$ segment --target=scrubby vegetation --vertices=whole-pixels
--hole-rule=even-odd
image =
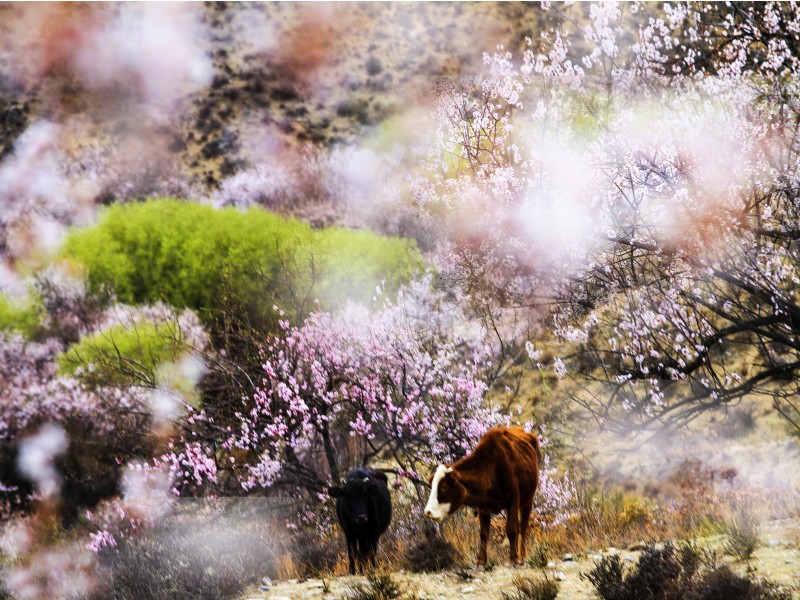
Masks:
[[[394,600],[403,597],[400,586],[394,581],[390,574],[370,574],[366,584],[357,584],[347,591],[344,598],[348,600]]]
[[[659,599],[726,600],[790,600],[791,594],[787,591],[778,589],[772,583],[756,581],[749,577],[737,576],[727,565],[718,565],[703,558],[692,546],[684,545],[677,549],[669,543],[660,548],[646,547],[637,564],[629,570],[625,568],[619,555],[604,557],[586,576],[602,600],[630,600],[642,598]]]
[[[741,506],[733,515],[724,526],[728,536],[728,542],[726,546],[726,551],[732,555],[744,561],[750,560],[758,545],[760,538],[760,519],[753,507],[749,507]]]
[[[434,572],[453,569],[463,563],[459,552],[452,543],[429,531],[424,539],[406,549],[402,560],[412,572]]]
[[[231,519],[229,515],[212,512],[208,518],[173,519],[159,528],[119,542],[116,547],[107,549],[101,553],[98,568],[104,576],[104,583],[93,597],[118,600],[192,598],[200,600],[218,600],[234,597],[243,590],[247,582],[253,580],[266,571],[274,571],[277,558],[277,545],[258,520],[252,518],[246,523]]]
[[[542,578],[518,577],[514,581],[514,586],[516,589],[513,593],[503,592],[503,600],[555,600],[559,592],[559,586],[557,582],[547,577]]]

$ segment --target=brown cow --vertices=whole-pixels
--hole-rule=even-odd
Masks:
[[[538,487],[540,454],[538,437],[519,428],[496,427],[487,431],[471,454],[450,465],[439,465],[431,478],[431,493],[424,512],[427,517],[439,522],[462,506],[477,508],[480,522],[480,545],[477,558],[477,566],[483,566],[486,562],[491,516],[505,510],[507,515],[506,531],[510,544],[510,563],[519,565],[526,557],[525,541],[535,493]]]

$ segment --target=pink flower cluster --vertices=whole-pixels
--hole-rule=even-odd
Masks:
[[[232,470],[244,490],[296,485],[315,494],[356,465],[385,460],[416,478],[436,462],[449,461],[469,451],[486,429],[509,419],[497,407],[487,406],[484,398],[488,388],[485,379],[492,365],[493,351],[478,334],[463,325],[469,320],[440,294],[417,294],[412,288],[398,301],[372,311],[361,305],[351,305],[339,314],[313,313],[300,327],[284,324],[285,332],[268,338],[263,351],[264,378],[252,398],[243,398],[236,422],[215,452],[187,438],[186,445],[175,444],[174,451],[167,458],[183,485],[198,485],[203,481],[214,481],[221,469]],[[208,417],[198,412],[195,416],[199,423]]]

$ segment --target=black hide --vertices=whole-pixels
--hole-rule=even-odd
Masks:
[[[344,532],[347,544],[350,575],[356,574],[356,566],[362,573],[367,562],[374,568],[376,561],[376,554],[379,537],[390,525],[392,509],[387,477],[384,473],[368,468],[357,468],[350,473],[341,487],[337,486],[329,488],[329,494],[336,499],[336,509],[338,520]]]

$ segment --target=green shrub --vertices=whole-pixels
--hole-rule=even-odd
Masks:
[[[71,231],[62,254],[87,266],[90,288],[94,291],[110,288],[120,301],[131,304],[165,301],[174,306],[192,308],[207,322],[214,320],[216,307],[232,301],[248,310],[250,318],[261,323],[274,321],[273,304],[286,309],[290,317],[300,319],[317,307],[316,300],[327,309],[348,299],[368,301],[382,280],[390,293],[422,269],[422,259],[413,241],[381,237],[369,232],[334,228],[316,230],[297,220],[283,218],[255,206],[244,213],[233,208],[217,210],[205,205],[171,199],[161,199],[147,202],[110,206],[102,215],[99,223],[93,227]]]
[[[154,383],[156,378],[156,370],[159,364],[174,360],[183,349],[182,334],[176,324],[170,322],[164,323],[142,322],[130,327],[120,324],[107,329],[82,338],[57,357],[60,374],[75,375],[82,368],[81,377],[89,381],[96,381],[102,384]]]
[[[31,337],[39,326],[42,315],[42,308],[40,303],[33,298],[26,303],[22,303],[14,302],[4,294],[0,294],[0,331],[16,331],[26,337]]]

